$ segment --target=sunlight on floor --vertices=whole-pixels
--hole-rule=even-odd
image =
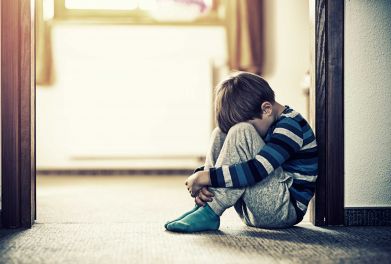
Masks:
[[[194,204],[193,199],[189,196],[184,184],[186,176],[145,176],[37,176],[37,200],[38,212],[37,223],[46,223],[83,222],[100,223],[135,222],[148,215],[148,222],[159,222],[163,225],[168,220],[192,208]],[[234,223],[241,226],[242,222],[232,207],[222,215],[221,225]],[[307,219],[300,224],[310,224]],[[154,210],[159,213],[151,214]]]
[[[193,199],[189,196],[184,184],[186,176],[71,176],[39,176],[37,180],[37,200],[38,212],[37,223],[85,222],[100,223],[135,222],[148,216],[147,222],[160,222],[162,225],[168,220],[193,207]],[[228,210],[222,219],[242,224],[234,210]],[[157,214],[151,214],[154,210]]]

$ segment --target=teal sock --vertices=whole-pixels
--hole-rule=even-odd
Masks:
[[[185,217],[189,214],[195,211],[200,207],[196,204],[193,209],[183,214],[177,218],[171,221],[166,222],[164,226],[166,229],[167,227],[167,225],[175,221],[181,220],[181,219]]]
[[[210,208],[207,203],[204,207],[201,207],[197,210],[189,214],[183,218],[179,220],[173,222],[167,225],[167,230],[177,232],[189,233],[196,232],[213,230],[217,230],[220,225],[220,217]]]

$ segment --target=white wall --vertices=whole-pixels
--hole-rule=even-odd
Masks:
[[[204,155],[212,128],[212,63],[224,64],[226,60],[225,30],[221,27],[192,27],[97,25],[58,23],[53,27],[53,48],[56,83],[51,87],[37,87],[37,168],[129,167],[146,165],[130,163],[128,157],[172,156],[195,157]],[[154,166],[165,166],[168,161],[157,159]],[[191,167],[199,165],[197,159]]]
[[[345,103],[345,207],[364,207],[391,206],[391,117],[391,23],[391,2],[387,0],[368,1],[350,0],[345,0],[345,89],[344,99]]]
[[[297,0],[293,1],[287,0],[274,0],[272,1],[264,1],[265,45],[265,52],[264,56],[265,60],[264,76],[276,93],[276,100],[283,104],[288,105],[298,111],[306,118],[308,113],[306,97],[304,93],[302,84],[305,73],[310,69],[310,34],[309,5],[308,0]]]
[[[205,109],[209,107],[205,91],[211,87],[205,87],[196,94],[188,96],[201,102],[199,108],[193,110],[193,120],[183,124],[193,142],[181,141],[172,148],[167,148],[164,144],[160,147],[156,146],[157,132],[150,132],[152,141],[148,143],[144,141],[137,145],[137,141],[130,142],[130,138],[135,138],[135,134],[129,134],[129,140],[121,146],[121,141],[132,129],[131,120],[125,118],[128,112],[118,111],[128,109],[125,98],[131,98],[132,102],[137,104],[139,109],[143,104],[133,96],[134,92],[119,83],[131,85],[134,78],[142,76],[143,71],[139,70],[137,74],[132,76],[128,71],[115,66],[116,56],[128,60],[138,52],[132,52],[134,39],[138,47],[159,47],[159,43],[171,43],[172,49],[161,51],[172,60],[170,65],[162,69],[155,68],[160,77],[153,75],[146,79],[153,81],[160,78],[170,79],[169,68],[175,66],[185,69],[189,67],[184,60],[201,70],[193,70],[194,74],[186,76],[179,75],[172,79],[178,84],[190,83],[196,87],[201,75],[204,84],[208,78],[208,72],[204,71],[211,60],[222,61],[226,60],[225,34],[223,28],[215,27],[185,27],[171,29],[167,26],[163,34],[161,28],[123,26],[119,27],[89,26],[65,25],[58,24],[54,29],[54,51],[57,82],[53,87],[37,88],[37,168],[102,167],[108,166],[115,167],[129,166],[129,160],[90,160],[76,159],[90,156],[101,157],[105,156],[120,157],[133,155],[126,146],[136,146],[140,150],[146,152],[150,151],[145,146],[186,154],[184,150],[191,144],[196,149],[186,155],[203,153],[207,142],[207,132],[210,128],[208,123],[203,129],[198,127],[208,115]],[[310,68],[309,35],[309,13],[307,0],[290,1],[286,0],[265,1],[264,11],[265,19],[265,62],[264,75],[276,93],[276,99],[281,103],[289,105],[307,117],[307,101],[301,84],[305,73]],[[137,36],[137,29],[155,30],[160,38],[156,40],[149,36],[150,40],[144,43]],[[108,77],[99,69],[100,65],[111,68],[117,73]],[[173,99],[167,106],[179,103],[179,109],[188,109],[185,101]],[[99,107],[105,98],[111,100],[105,114]],[[174,137],[167,128],[163,134],[159,134],[160,138]],[[158,116],[166,109],[160,108],[155,111]],[[156,164],[163,165],[168,162],[156,160]],[[120,103],[116,106],[113,97],[119,99]],[[87,61],[94,62],[92,70]],[[149,93],[144,89],[142,93],[144,97]],[[176,119],[183,119],[178,111]],[[96,145],[98,137],[104,140]],[[118,127],[114,131],[110,131],[109,127]],[[154,105],[161,96],[153,99]],[[171,131],[182,132],[174,127]],[[151,121],[160,119],[152,116]],[[105,124],[99,130],[99,124]],[[121,137],[116,137],[116,133],[120,133]],[[138,119],[138,126],[143,123]],[[197,130],[192,129],[197,123]],[[138,58],[145,56],[139,53]],[[112,65],[107,66],[103,61]],[[163,97],[165,101],[170,97]]]

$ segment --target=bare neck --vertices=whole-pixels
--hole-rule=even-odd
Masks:
[[[275,120],[277,120],[281,115],[285,109],[286,107],[277,102],[276,101],[273,105],[274,119]]]

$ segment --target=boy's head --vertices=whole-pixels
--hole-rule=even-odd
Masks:
[[[258,75],[246,72],[236,72],[229,78],[220,83],[217,88],[215,100],[215,110],[217,122],[220,129],[225,133],[234,125],[240,122],[248,121],[257,118],[262,119],[262,115],[264,110],[263,108],[266,104],[271,105],[275,104],[275,96],[273,91],[267,82]]]

